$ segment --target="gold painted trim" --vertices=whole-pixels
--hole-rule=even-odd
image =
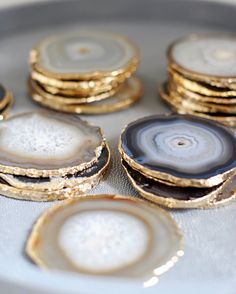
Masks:
[[[171,198],[161,197],[163,196],[144,191],[136,182],[129,173],[126,167],[122,164],[123,167],[129,180],[134,188],[142,197],[159,205],[172,209],[186,209],[186,208],[190,209],[206,207],[214,205],[215,204],[212,204],[219,194],[223,192],[228,183],[231,179],[231,178],[228,179],[220,186],[215,190],[204,196],[190,200],[182,200]],[[158,182],[158,178],[156,181]]]
[[[140,99],[140,97],[142,94],[142,85],[140,80],[136,77],[132,77],[132,79],[135,79],[138,83],[139,85],[137,91],[132,95],[125,100],[112,104],[108,103],[107,105],[105,104],[106,100],[104,100],[104,104],[102,105],[93,105],[93,103],[72,105],[66,105],[58,102],[57,104],[50,101],[39,95],[35,93],[31,93],[32,99],[43,106],[47,107],[51,109],[68,113],[85,114],[101,114],[114,112],[119,111],[125,109],[129,107]]]
[[[104,100],[109,98],[114,95],[120,90],[122,86],[116,87],[117,88],[112,88],[110,91],[104,92],[95,96],[91,95],[91,96],[84,97],[82,96],[78,97],[72,96],[68,97],[56,95],[51,94],[47,92],[35,82],[31,79],[29,82],[30,91],[33,93],[37,94],[42,97],[46,100],[50,101],[53,103],[59,103],[67,105],[80,104],[90,103]]]
[[[14,188],[24,190],[31,190],[32,193],[42,192],[49,193],[54,193],[54,191],[58,191],[67,188],[75,189],[79,191],[85,192],[89,189],[89,185],[90,185],[94,186],[97,179],[99,179],[103,177],[108,169],[110,163],[111,157],[110,149],[107,143],[106,143],[104,147],[108,150],[108,155],[107,160],[105,164],[97,173],[92,175],[93,176],[78,178],[70,178],[70,179],[65,176],[64,178],[58,178],[58,182],[50,182],[45,184],[24,183],[17,180],[14,180],[14,178],[8,176],[8,174],[0,173],[0,178],[2,179]],[[1,188],[0,186],[0,190],[1,192]],[[98,160],[99,162],[99,157]]]
[[[223,124],[228,127],[236,127],[236,116],[216,116],[205,113],[203,113],[195,111],[189,109],[185,109],[182,105],[176,102],[172,101],[172,100],[170,97],[165,91],[161,85],[159,93],[161,95],[160,96],[164,102],[168,104],[174,112],[185,115],[188,114],[196,116],[205,118]]]

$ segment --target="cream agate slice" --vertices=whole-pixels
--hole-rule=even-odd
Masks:
[[[0,171],[3,173],[8,173],[16,175],[25,175],[33,177],[64,176],[68,174],[73,174],[91,166],[95,163],[100,155],[105,142],[102,134],[100,128],[90,125],[86,122],[75,116],[71,116],[49,112],[37,111],[39,112],[31,112],[14,116],[0,123]]]
[[[182,237],[175,222],[166,212],[157,207],[138,199],[129,196],[109,195],[93,195],[74,200],[70,200],[45,212],[38,220],[34,226],[27,242],[26,251],[29,257],[40,266],[55,270],[71,271],[93,275],[105,275],[139,279],[144,284],[152,278],[168,270],[183,254]]]
[[[75,104],[67,104],[57,101],[52,101],[41,95],[37,92],[32,91],[31,95],[33,100],[44,106],[52,109],[69,113],[96,114],[108,113],[118,111],[127,108],[131,105],[138,101],[142,93],[142,85],[139,79],[133,76],[129,79],[122,85],[120,86],[118,91],[112,96],[106,99],[99,101],[88,103],[80,104],[73,103]]]
[[[235,79],[236,75],[236,39],[235,35],[225,34],[208,34],[206,35],[195,35],[178,40],[171,45],[168,51],[168,55],[171,66],[183,73],[190,76],[201,79]]]
[[[108,33],[96,32],[77,32],[73,34],[64,34],[47,38],[38,44],[30,53],[30,60],[37,71],[47,76],[66,80],[81,79],[88,79],[99,78],[109,76],[115,76],[127,71],[131,65],[138,64],[138,54],[137,50],[126,38]]]
[[[130,166],[144,174],[145,176],[174,183],[177,186],[208,187],[216,186],[224,181],[236,168],[236,140],[233,133],[228,129],[218,124],[206,119],[198,118],[193,116],[171,115],[153,115],[155,116],[146,117],[130,123],[124,130],[121,136],[119,149],[123,158]]]

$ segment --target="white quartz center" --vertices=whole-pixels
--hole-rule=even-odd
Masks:
[[[140,219],[133,215],[117,210],[91,210],[87,211],[81,212],[67,219],[61,228],[58,239],[60,246],[67,256],[76,267],[91,272],[105,272],[114,271],[120,268],[122,268],[140,259],[145,253],[148,248],[150,233],[146,224]]]
[[[4,123],[2,123],[0,133],[0,148],[9,154],[14,154],[19,157],[45,160],[50,159],[57,159],[70,158],[80,148],[87,138],[79,128],[61,121],[51,118],[46,117],[36,113],[36,114],[17,117]]]

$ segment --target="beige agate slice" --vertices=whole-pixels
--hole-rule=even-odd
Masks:
[[[109,98],[114,95],[119,91],[121,86],[112,89],[106,92],[103,92],[97,95],[93,95],[85,97],[86,96],[75,96],[77,95],[71,96],[53,95],[44,90],[40,85],[32,80],[29,81],[29,86],[32,92],[37,94],[52,102],[53,103],[59,103],[67,105],[80,104],[90,103],[100,101]]]
[[[139,79],[135,77],[131,77],[121,88],[116,94],[108,99],[103,100],[87,104],[82,104],[66,105],[62,103],[53,103],[48,99],[36,93],[31,93],[32,99],[42,105],[51,109],[69,113],[98,114],[113,112],[122,110],[129,107],[133,104],[138,101],[142,93],[142,85]]]
[[[195,81],[188,78],[187,78],[180,73],[170,68],[168,69],[170,80],[173,80],[174,83],[180,85],[186,89],[190,91],[198,93],[202,95],[208,96],[212,96],[222,98],[226,98],[226,102],[227,101],[229,100],[228,97],[236,97],[236,91],[226,87],[224,87],[224,84],[219,84],[218,87],[204,82]]]
[[[138,63],[139,59],[139,54],[137,48],[127,39],[121,36],[108,33],[98,32],[79,32],[72,34],[67,34],[49,37],[40,42],[37,46],[30,51],[30,61],[37,71],[49,77],[67,80],[80,79],[96,79],[108,76],[116,76],[127,71],[129,67]]]
[[[100,128],[90,125],[77,117],[47,112],[39,111],[37,112],[31,112],[14,116],[0,123],[0,171],[3,173],[9,173],[17,175],[26,175],[32,177],[63,176],[67,174],[73,174],[91,166],[98,158],[104,145],[104,140]]]
[[[79,192],[86,192],[90,187],[95,186],[96,181],[98,181],[105,173],[107,171],[110,160],[110,151],[107,144],[103,149],[101,154],[97,162],[90,167],[72,175],[67,175],[63,177],[34,178],[32,178],[25,176],[21,176],[9,174],[0,173],[0,179],[2,179],[5,184],[17,189],[26,190],[31,190],[31,194],[36,194],[36,200],[37,198],[37,191],[49,193],[54,191],[61,190],[68,188],[76,189]],[[0,192],[2,187],[0,186]],[[27,194],[27,192],[24,193]]]
[[[219,113],[203,113],[198,111],[194,111],[193,109],[184,108],[181,102],[174,99],[170,96],[164,85],[161,85],[159,93],[164,102],[165,102],[170,106],[172,110],[180,114],[189,114],[201,117],[212,120],[230,127],[236,127],[236,116]]]
[[[141,200],[129,196],[109,195],[94,195],[65,202],[61,205],[51,208],[40,217],[34,226],[26,245],[26,253],[37,265],[53,270],[75,271],[80,273],[114,276],[139,279],[144,284],[150,279],[163,273],[173,266],[179,256],[183,256],[183,249],[182,238],[176,224],[169,214],[159,208]]]
[[[42,74],[32,69],[30,74],[31,78],[39,83],[47,89],[47,91],[53,94],[58,94],[69,95],[76,93],[82,95],[96,95],[106,91],[110,91],[112,88],[116,87],[122,83],[134,73],[137,69],[137,65],[131,67],[125,72],[119,75],[115,76],[110,76],[95,80],[78,80],[66,81],[53,78],[45,76]]]

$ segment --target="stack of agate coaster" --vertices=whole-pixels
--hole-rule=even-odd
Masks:
[[[12,93],[6,89],[0,84],[0,120],[7,118],[9,110],[12,104],[13,100]]]
[[[91,125],[77,117],[70,115],[39,111],[16,115],[6,120],[0,122],[0,145],[1,150],[0,157],[0,194],[9,197],[28,200],[41,201],[57,200],[79,196],[95,186],[99,183],[106,171],[110,160],[110,153],[108,147],[99,127]]]
[[[44,106],[55,110],[72,113],[94,114],[107,113],[124,109],[136,102],[140,98],[141,92],[141,84],[138,78],[133,75],[137,68],[139,61],[139,53],[135,46],[126,38],[108,33],[98,32],[82,32],[78,33],[50,37],[42,41],[33,48],[30,53],[30,62],[31,70],[29,82],[30,93],[33,100]]]
[[[139,194],[145,198],[161,205],[171,208],[207,208],[220,206],[234,201],[236,192],[236,140],[232,131],[220,124],[214,122],[210,120],[189,115],[177,115],[157,115],[143,118],[129,124],[124,130],[121,136],[119,148],[122,158],[122,163],[130,181]]]
[[[44,213],[35,224],[29,237],[26,247],[26,253],[37,265],[52,270],[59,270],[70,271],[85,274],[124,278],[139,281],[141,288],[155,285],[158,281],[158,276],[165,272],[173,266],[183,254],[183,238],[175,222],[170,215],[157,206],[133,197],[116,195],[92,195],[73,200],[64,201],[62,205],[55,206]]]
[[[236,35],[222,35],[214,34],[212,35],[202,35],[185,38],[178,40],[170,46],[167,53],[168,57],[168,70],[169,78],[167,82],[162,85],[160,93],[162,98],[176,111],[183,114],[192,114],[211,119],[232,127],[236,126]]]

